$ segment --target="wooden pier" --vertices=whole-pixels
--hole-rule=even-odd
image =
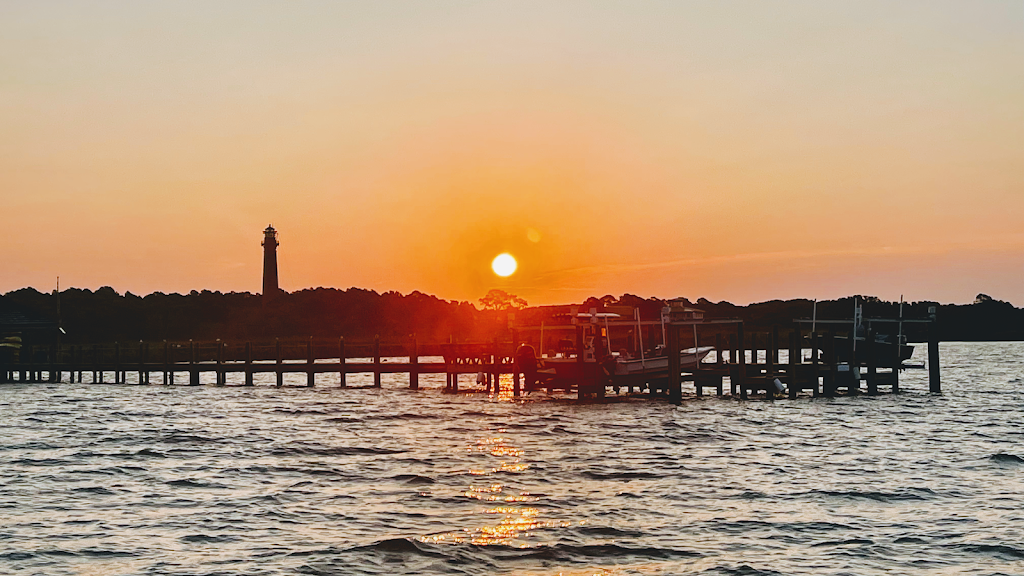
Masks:
[[[371,341],[321,340],[244,342],[210,341],[122,343],[87,345],[24,346],[15,362],[0,366],[0,383],[66,381],[82,383],[88,374],[90,383],[126,384],[128,373],[138,373],[137,384],[152,384],[152,374],[161,374],[161,384],[201,385],[201,374],[213,374],[214,386],[226,386],[229,374],[241,374],[245,386],[253,386],[255,374],[274,374],[276,387],[285,385],[284,374],[305,374],[304,387],[313,387],[318,374],[336,374],[335,387],[348,387],[348,374],[372,374],[372,387],[381,387],[382,374],[408,374],[408,388],[418,390],[421,374],[446,374],[445,392],[459,392],[459,375],[472,374],[483,391],[500,392],[501,375],[511,375],[512,396],[541,389],[575,391],[579,397],[604,397],[609,389],[646,392],[680,402],[684,383],[689,383],[698,397],[711,388],[717,395],[731,394],[745,399],[753,394],[775,399],[784,390],[788,398],[900,391],[900,360],[879,363],[873,329],[863,341],[865,362],[840,363],[837,348],[852,341],[849,321],[816,321],[824,330],[806,330],[802,322],[757,333],[747,333],[741,320],[697,320],[666,323],[666,346],[669,364],[667,376],[616,381],[594,361],[585,362],[583,354],[575,354],[579,377],[572,383],[526,381],[516,354],[520,344],[518,331],[513,330],[510,342],[419,344],[414,337],[400,343],[382,343],[378,337]],[[935,394],[941,392],[937,333],[933,319],[899,321],[927,323],[929,388]],[[679,365],[683,345],[714,341],[715,358],[684,372]],[[585,326],[572,326],[576,333],[576,350],[583,350]],[[873,323],[889,322],[872,318]]]
[[[481,382],[489,390],[499,391],[499,375],[515,374],[514,343],[496,341],[486,344],[441,344],[421,345],[414,339],[401,343],[382,344],[379,337],[370,342],[346,343],[345,338],[329,341],[310,339],[302,341],[246,342],[209,341],[120,343],[89,345],[24,346],[16,363],[0,366],[0,383],[25,382],[63,382],[84,382],[87,374],[91,383],[126,384],[128,373],[138,373],[137,384],[153,384],[153,374],[161,374],[163,384],[201,385],[201,374],[213,374],[216,386],[227,385],[227,374],[243,374],[245,387],[254,385],[254,374],[269,373],[276,375],[276,387],[284,386],[284,374],[306,374],[305,387],[313,387],[317,374],[337,374],[337,387],[348,387],[348,374],[373,374],[373,387],[380,387],[382,374],[408,373],[410,389],[418,389],[420,374],[445,374],[449,377],[445,390],[458,392],[458,376],[464,374],[487,375]],[[425,362],[420,360],[422,356],[441,357],[443,361]],[[388,361],[395,357],[408,359],[400,362]]]

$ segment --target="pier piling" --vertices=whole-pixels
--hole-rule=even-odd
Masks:
[[[937,394],[941,393],[938,329],[936,323],[936,307],[932,306],[928,308],[931,321],[928,325],[928,362],[929,392]]]
[[[380,337],[379,334],[375,336],[373,346],[373,364],[374,388],[381,388],[381,372],[380,341]]]
[[[409,351],[410,365],[409,375],[410,379],[410,389],[415,390],[419,390],[419,369],[418,346],[416,336],[412,335]]]
[[[865,354],[867,362],[867,390],[869,395],[877,395],[878,391],[878,379],[876,357],[877,347],[875,341],[875,334],[874,330],[869,329],[865,341]]]
[[[339,339],[339,384],[341,388],[347,388],[347,374],[346,365],[347,361],[345,343],[345,339],[342,335]],[[280,344],[278,341],[278,358],[280,358]],[[280,370],[278,370],[278,379],[282,377]]]
[[[275,339],[276,361],[276,386],[279,388],[283,386],[283,372],[282,368],[283,362],[282,346],[279,339]]]
[[[252,343],[247,341],[245,344],[245,365],[244,369],[245,377],[245,386],[254,386],[253,370],[253,366]]]
[[[307,357],[306,360],[306,372],[307,378],[306,387],[313,387],[315,383],[315,373],[313,369],[314,359],[313,342],[313,338],[311,335],[306,344]]]

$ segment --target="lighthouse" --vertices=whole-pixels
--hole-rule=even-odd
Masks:
[[[264,231],[264,237],[262,244],[264,252],[263,299],[264,303],[269,302],[277,296],[279,291],[277,260],[277,248],[279,244],[277,237],[277,232],[271,224]]]

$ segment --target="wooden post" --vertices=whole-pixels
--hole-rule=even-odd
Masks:
[[[122,383],[120,362],[121,358],[120,347],[119,342],[115,342],[115,348],[114,353],[115,383],[119,384]]]
[[[826,381],[824,387],[825,395],[832,398],[836,392],[836,382],[838,374],[837,356],[835,349],[835,333],[831,330],[826,333],[825,342],[825,358],[827,365]]]
[[[170,377],[169,356],[169,345],[166,339],[163,342],[163,372],[162,383],[165,385],[169,384]]]
[[[92,383],[102,383],[102,371],[100,370],[97,344],[91,345],[92,357]]]
[[[520,368],[518,361],[518,348],[519,346],[517,330],[513,329],[511,330],[512,346],[512,360],[513,382],[513,396],[516,397],[520,396],[521,389]]]
[[[772,352],[773,364],[777,366],[780,365],[780,355],[779,353],[780,347],[779,330],[778,325],[774,325],[772,331]]]
[[[449,335],[449,344],[452,344],[451,349],[449,353],[450,357],[449,361],[450,361],[448,374],[449,382],[449,391],[452,393],[458,393],[459,389],[459,383],[458,379],[459,375],[458,370],[458,366],[460,362],[459,351],[454,345],[455,343],[454,335]]]
[[[724,355],[725,351],[723,347],[723,336],[721,333],[717,333],[715,341],[716,353],[716,363],[720,368],[724,363]]]
[[[223,369],[223,352],[225,343],[218,339],[216,341],[217,345],[216,366],[216,386],[223,386],[225,383],[225,373]]]
[[[581,399],[586,396],[585,385],[584,343],[583,326],[578,324],[576,326],[576,349],[577,359],[576,363],[577,373],[577,388],[578,398]]]
[[[25,345],[23,344],[19,352],[20,369],[19,382],[26,382],[32,379],[32,368],[31,364],[32,354],[32,345]]]
[[[28,345],[26,354],[26,347],[23,346],[22,350],[23,356],[23,360],[27,366],[27,380],[23,376],[22,381],[36,382],[35,346],[33,345]]]
[[[308,341],[307,339],[307,380],[306,387],[313,387],[315,382],[315,374],[313,370],[314,359],[313,338],[311,335]]]
[[[899,393],[899,374],[902,361],[900,355],[898,347],[897,352],[893,357],[891,370],[892,376],[892,391],[894,394]],[[896,346],[899,346],[898,342]]]
[[[810,334],[812,362],[812,372],[813,396],[818,398],[820,391],[820,369],[819,336],[817,332],[813,330]]]
[[[276,377],[276,386],[279,388],[283,386],[283,361],[282,346],[279,338],[275,339],[276,361],[275,369]]]
[[[200,385],[198,367],[196,364],[196,351],[195,342],[191,339],[189,340],[190,348],[189,370],[190,376],[189,386],[196,386]]]
[[[141,340],[139,341],[138,360],[138,384],[141,385],[147,383],[148,372],[146,371],[145,364],[146,357],[145,350],[145,343]]]
[[[866,336],[865,345],[865,353],[867,364],[867,390],[869,395],[875,395],[878,393],[877,384],[877,363],[876,365],[877,346],[875,342],[875,333],[873,329],[869,329]],[[898,344],[897,346],[897,355],[898,353]]]
[[[502,357],[499,350],[499,341],[496,335],[493,340],[493,353],[491,367],[492,365],[493,387],[493,392],[495,395],[500,394],[500,366]]]
[[[252,347],[251,342],[247,341],[245,344],[245,386],[254,386],[253,370]]]
[[[380,337],[379,334],[375,336],[373,346],[373,357],[374,379],[374,387],[379,388],[381,387],[381,378],[380,365],[381,361],[380,354]]]
[[[418,346],[415,334],[413,334],[410,346],[410,373],[410,388],[413,390],[419,390],[419,375]]]
[[[795,399],[800,389],[798,382],[798,368],[801,358],[799,343],[800,333],[796,330],[790,331],[789,354],[787,372],[788,396],[791,399]]]
[[[679,326],[672,324],[668,324],[667,329],[668,379],[668,385],[669,401],[674,404],[681,404],[682,397],[681,388],[680,336],[679,331]]]
[[[735,334],[729,334],[727,339],[728,341],[728,364],[730,379],[730,384],[731,394],[735,396],[738,392],[737,381],[737,362],[735,350]]]
[[[746,351],[744,341],[744,335],[743,322],[737,323],[737,331],[736,336],[738,360],[739,362],[737,371],[739,388],[740,395],[742,399],[747,399],[746,372]]]
[[[928,325],[928,363],[929,389],[930,393],[938,394],[941,393],[940,367],[939,348],[939,340],[938,331],[936,323],[936,307],[932,306],[928,308],[931,320]],[[897,356],[899,356],[898,349],[897,350]]]
[[[47,358],[48,370],[48,378],[49,382],[55,382],[59,380],[57,377],[59,366],[57,362],[57,353],[58,349],[56,344],[51,344]]]
[[[346,366],[347,362],[344,336],[339,337],[339,377],[340,387],[344,388],[347,387],[347,373]]]
[[[69,375],[69,383],[75,383],[74,364],[74,345],[67,345],[66,350],[67,362],[65,363],[61,362],[61,364],[67,364]],[[58,376],[57,381],[62,382],[62,369],[59,365],[57,369]],[[58,363],[66,355],[62,352],[59,352],[58,357]],[[61,349],[61,346],[57,347]]]

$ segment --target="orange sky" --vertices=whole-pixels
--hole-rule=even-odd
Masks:
[[[750,302],[778,298],[825,298],[856,294],[969,303],[979,291],[1024,306],[1024,3],[1016,2],[474,2],[254,3],[0,3],[0,184],[6,233],[0,293],[29,285],[46,291],[60,274],[62,285],[134,291],[261,290],[261,230],[271,221],[280,231],[281,286],[289,291],[318,285],[422,292],[473,301],[499,286],[536,304],[560,303],[608,293]],[[507,280],[490,273],[490,260],[504,250],[517,256],[520,270]]]

